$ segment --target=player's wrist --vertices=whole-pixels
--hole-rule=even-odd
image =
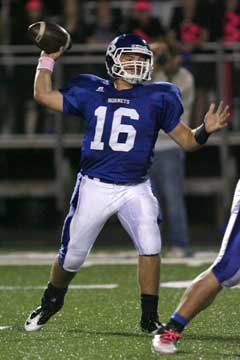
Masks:
[[[42,53],[38,61],[37,71],[38,70],[44,69],[46,70],[50,70],[48,71],[53,72],[54,67],[55,63],[55,60],[51,57],[44,55],[46,54],[42,55]]]
[[[196,141],[199,145],[204,145],[207,141],[211,133],[207,132],[205,127],[205,123],[204,122],[197,128],[196,128],[194,136]]]

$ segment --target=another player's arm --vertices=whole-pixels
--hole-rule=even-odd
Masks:
[[[36,70],[34,85],[34,99],[40,103],[54,110],[61,112],[63,111],[63,97],[61,93],[57,90],[53,90],[52,85],[52,71],[45,69]],[[45,56],[55,60],[63,53],[62,49],[57,52],[52,54],[46,54],[42,51],[41,56]]]
[[[196,150],[206,143],[209,136],[213,133],[224,128],[228,125],[228,120],[230,115],[228,106],[223,107],[223,102],[221,101],[216,111],[215,112],[215,104],[211,104],[208,111],[205,116],[203,124],[199,127],[195,129],[188,128],[188,126],[181,122],[169,133],[170,137],[183,148],[187,151],[192,151]]]

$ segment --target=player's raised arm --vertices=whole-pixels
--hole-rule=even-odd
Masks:
[[[40,103],[54,110],[61,112],[63,111],[63,97],[59,90],[53,90],[52,85],[52,73],[55,61],[61,56],[64,50],[62,47],[58,52],[50,54],[46,54],[43,50],[41,53],[41,57],[40,57],[35,76],[34,87],[34,99]]]
[[[181,122],[169,133],[170,137],[182,147],[188,151],[194,151],[207,142],[208,138],[211,134],[224,128],[228,126],[228,120],[230,115],[228,106],[223,107],[223,102],[221,101],[216,111],[215,110],[215,104],[211,104],[208,111],[205,116],[202,125],[195,129],[190,128]]]

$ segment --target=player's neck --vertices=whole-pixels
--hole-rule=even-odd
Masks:
[[[118,90],[125,90],[130,89],[134,86],[131,84],[130,84],[127,82],[121,79],[118,79],[114,81],[114,87]]]

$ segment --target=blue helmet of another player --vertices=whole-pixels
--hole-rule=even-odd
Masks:
[[[115,38],[109,45],[106,52],[106,66],[108,73],[111,77],[115,79],[120,78],[131,84],[136,84],[140,83],[144,81],[151,80],[151,76],[153,69],[153,54],[148,44],[144,39],[137,35],[133,34],[124,34]],[[130,56],[131,54],[136,56]]]

